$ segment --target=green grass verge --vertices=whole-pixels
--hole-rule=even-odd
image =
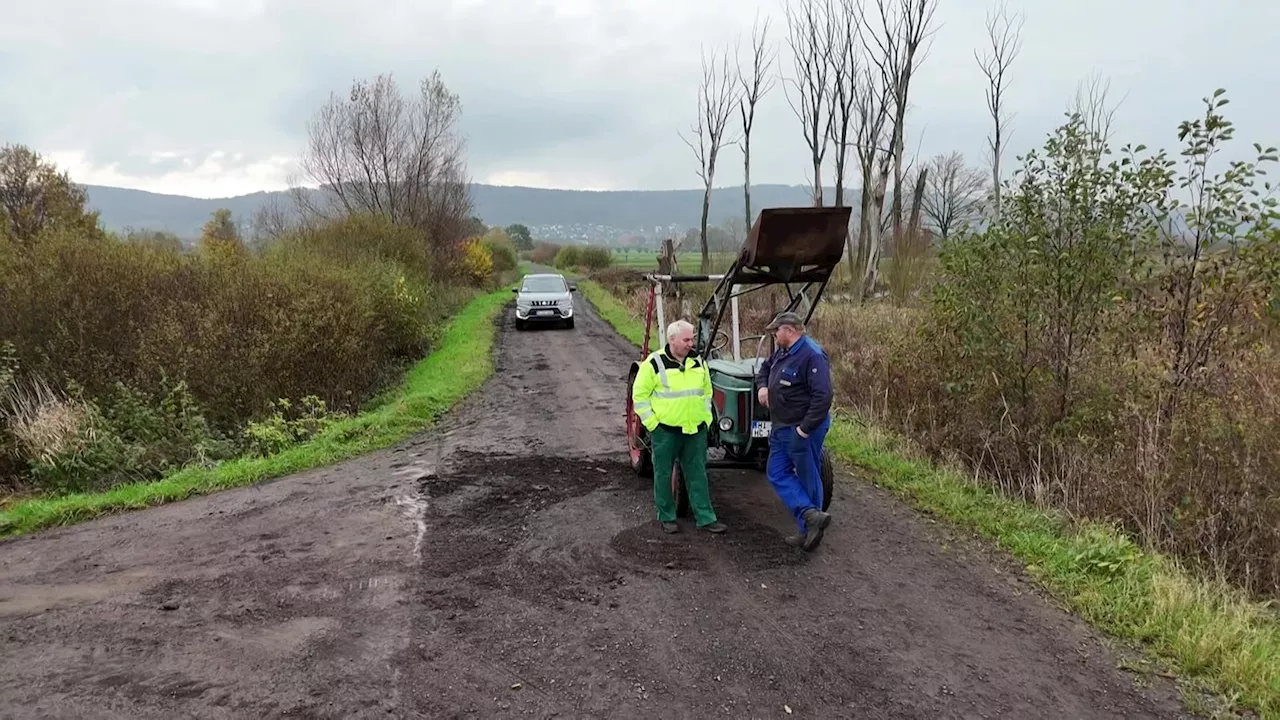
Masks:
[[[437,348],[410,369],[397,392],[389,393],[377,407],[365,413],[333,423],[310,440],[269,457],[236,459],[211,468],[187,468],[160,480],[123,485],[104,492],[75,494],[19,501],[0,515],[0,536],[18,535],[54,526],[68,525],[110,513],[143,508],[230,488],[238,487],[333,463],[389,446],[432,425],[440,416],[466,396],[480,387],[493,373],[492,349],[497,330],[494,318],[512,297],[510,284],[472,300],[446,325]]]
[[[599,315],[622,335],[639,347],[643,343],[644,325],[643,318],[638,319],[603,286],[584,278],[577,278],[577,284],[580,294],[587,298]]]
[[[1060,605],[1106,633],[1141,646],[1161,672],[1179,675],[1193,689],[1209,690],[1225,704],[1254,711],[1264,718],[1280,718],[1280,618],[1272,607],[1251,601],[1233,587],[1195,577],[1164,556],[1143,551],[1123,534],[1105,525],[1070,522],[1062,517],[1007,498],[975,483],[957,471],[940,467],[914,453],[907,441],[839,412],[826,444],[839,459],[871,471],[871,479],[919,509],[986,537],[1024,564],[1029,575]],[[584,279],[577,284],[602,317],[633,343],[641,343],[644,324],[601,285]],[[1200,703],[1193,691],[1183,695],[1192,707]]]

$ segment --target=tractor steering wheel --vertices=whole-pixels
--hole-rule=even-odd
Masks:
[[[717,330],[713,338],[713,343],[709,349],[709,355],[713,354],[720,355],[725,348],[730,343],[731,339],[727,332],[723,330]]]

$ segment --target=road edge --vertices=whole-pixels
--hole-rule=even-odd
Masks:
[[[1265,603],[1255,603],[1227,584],[1198,579],[1166,556],[1144,551],[1122,534],[1103,523],[1082,523],[999,495],[974,483],[961,473],[928,460],[905,439],[864,422],[846,411],[836,410],[827,445],[841,465],[871,471],[865,482],[888,490],[917,511],[943,519],[990,542],[1022,565],[1028,578],[1058,606],[1109,637],[1140,650],[1147,660],[1143,667],[1121,666],[1134,673],[1176,679],[1185,705],[1193,712],[1216,714],[1228,709],[1253,711],[1266,720],[1280,718],[1280,615]],[[585,277],[577,278],[578,288],[605,322],[639,348],[645,327],[607,288]]]
[[[376,409],[336,422],[310,440],[268,457],[236,458],[211,467],[188,467],[158,480],[123,485],[98,493],[80,493],[21,501],[0,513],[0,541],[29,534],[48,528],[68,526],[107,515],[152,507],[233,488],[243,487],[328,465],[391,446],[412,435],[432,427],[440,417],[477,390],[492,376],[495,367],[492,352],[497,336],[497,318],[512,300],[511,291],[526,272],[518,267],[514,280],[491,292],[472,298],[444,327],[439,345],[416,363]]]

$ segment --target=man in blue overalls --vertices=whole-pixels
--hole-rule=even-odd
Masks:
[[[829,362],[824,350],[806,334],[801,318],[795,312],[782,312],[765,329],[773,332],[778,349],[761,366],[756,377],[759,402],[769,408],[772,424],[767,472],[768,478],[775,491],[794,516],[798,527],[798,533],[787,538],[787,543],[808,551],[817,547],[832,517],[823,510],[823,490],[820,474],[820,463],[823,444],[831,422],[829,414],[833,395]]]

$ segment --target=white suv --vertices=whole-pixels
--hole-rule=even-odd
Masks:
[[[554,273],[525,274],[520,287],[513,289],[516,296],[516,328],[522,330],[531,324],[537,323],[564,324],[569,328],[574,328],[574,310],[572,293],[578,289],[567,282],[563,275]]]

